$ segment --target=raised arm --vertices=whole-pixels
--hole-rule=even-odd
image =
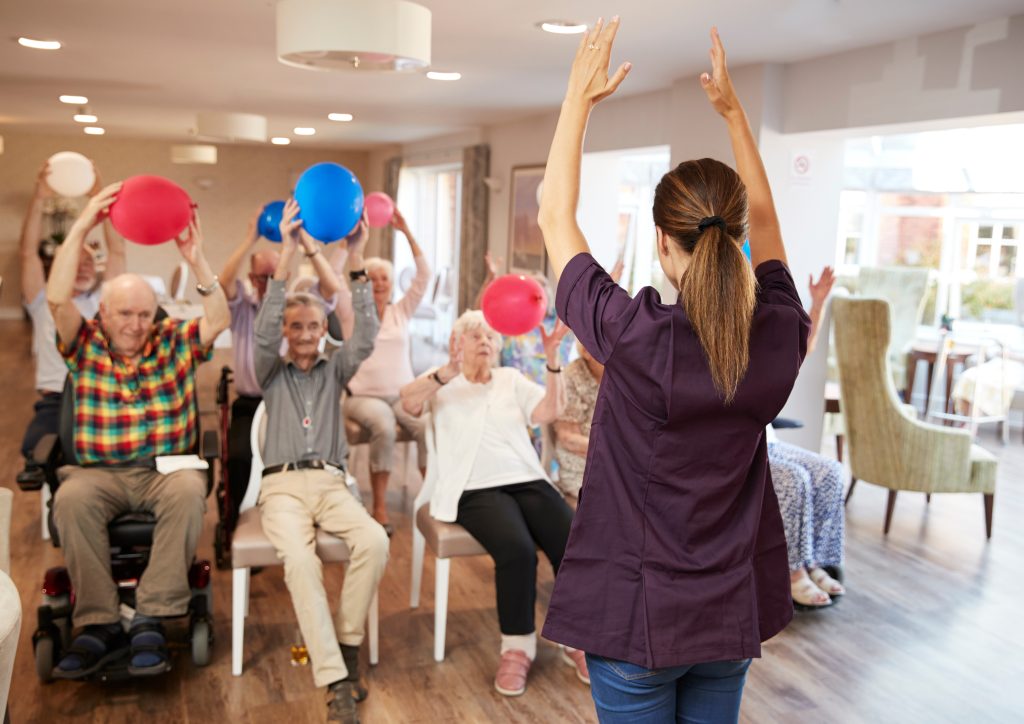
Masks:
[[[240,270],[259,239],[258,224],[259,217],[262,212],[262,207],[250,218],[244,239],[236,248],[226,262],[219,277],[220,282],[229,301],[233,300],[237,294],[237,281]]]
[[[195,214],[187,230],[175,240],[182,257],[188,264],[199,287],[211,291],[202,295],[202,303],[204,314],[199,324],[200,343],[205,347],[213,343],[217,336],[230,325],[230,312],[224,290],[210,266],[203,249],[204,241],[198,214]]]
[[[369,236],[369,227],[364,211],[364,216],[357,225],[355,230],[346,238],[343,250],[340,244],[332,259],[332,265],[340,278],[344,279],[343,273],[346,260],[352,272],[365,270],[363,251],[366,242]],[[355,319],[351,290],[349,286],[343,283],[338,295],[337,304],[334,312],[340,322],[344,339],[350,339],[354,333]]]
[[[544,396],[534,409],[531,415],[531,424],[538,425],[554,423],[563,413],[565,406],[565,395],[562,380],[562,369],[559,357],[559,351],[562,340],[569,331],[569,327],[560,320],[556,320],[555,326],[550,334],[541,325],[540,330],[546,357],[547,370],[545,392]]]
[[[283,248],[277,269],[273,278],[268,284],[266,295],[258,310],[254,324],[254,339],[253,356],[254,370],[257,382],[262,389],[266,389],[281,366],[280,352],[282,336],[282,326],[285,302],[285,287],[290,256],[286,259],[286,252]],[[284,271],[280,278],[276,272],[283,267]]]
[[[619,26],[617,15],[605,28],[601,20],[582,38],[572,65],[567,89],[548,156],[538,217],[548,255],[557,278],[571,258],[582,252],[589,252],[590,248],[576,220],[583,144],[588,119],[594,106],[615,91],[631,69],[631,63],[623,63],[610,79],[608,73],[612,45]]]
[[[498,270],[503,264],[503,258],[499,258],[495,261],[489,252],[485,252],[484,258],[487,269],[485,277],[479,289],[474,302],[473,309],[482,309],[482,298],[487,288],[494,280],[497,276]]]
[[[818,282],[814,282],[813,275],[809,278],[809,286],[812,302],[809,314],[811,322],[808,338],[806,356],[810,356],[816,345],[820,328],[820,324],[827,301],[835,280],[832,267],[826,266],[820,276]]]
[[[125,239],[117,233],[110,221],[109,215],[103,215],[102,232],[106,254],[104,273],[104,278],[109,280],[127,272],[127,258]],[[89,196],[93,196],[101,191],[102,185],[101,176],[94,162],[92,164],[95,180],[93,188],[89,191]]]
[[[417,417],[421,415],[425,404],[433,399],[442,386],[448,383],[461,372],[462,362],[462,354],[461,345],[453,332],[449,340],[449,358],[445,365],[433,371],[424,373],[411,382],[402,387],[400,391],[400,396],[404,410],[409,414]]]
[[[20,242],[20,257],[21,286],[23,301],[27,304],[33,301],[46,286],[44,267],[39,255],[39,248],[41,240],[43,207],[47,199],[52,197],[53,193],[45,181],[50,168],[47,161],[41,168],[36,178],[34,192],[22,224]]]
[[[786,263],[786,256],[779,223],[768,180],[759,151],[744,110],[733,88],[727,67],[725,51],[716,27],[712,28],[710,56],[712,64],[712,74],[703,73],[700,78],[701,85],[714,109],[725,119],[736,163],[736,169],[747,190],[748,203],[749,236],[752,264],[755,268],[763,262],[776,259]]]
[[[416,271],[413,281],[410,287],[396,305],[401,312],[407,317],[411,317],[421,302],[426,292],[431,276],[431,268],[424,255],[421,248],[416,241],[404,217],[396,207],[392,219],[392,225],[405,236],[409,244],[414,260]]]
[[[376,337],[380,327],[377,309],[372,296],[372,286],[368,280],[352,282],[352,298],[355,322],[352,334],[344,340],[341,350],[337,352],[331,362],[338,364],[337,371],[340,382],[344,385],[354,376],[359,366],[373,351]]]
[[[107,187],[90,198],[82,212],[72,226],[67,236],[56,254],[46,286],[47,299],[60,341],[66,346],[72,346],[82,324],[82,317],[73,301],[75,280],[81,255],[84,251],[86,236],[100,221],[116,198],[121,186],[119,182]]]

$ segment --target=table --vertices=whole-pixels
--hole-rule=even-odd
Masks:
[[[927,366],[927,374],[924,413],[928,412],[935,366],[944,340],[930,340],[916,339],[907,355],[906,386],[904,393],[904,401],[911,405],[918,361],[924,361]],[[976,343],[963,343],[954,341],[953,347],[948,353],[946,360],[945,396],[943,412],[948,412],[953,382],[953,373],[957,365],[965,365],[968,358],[979,353],[981,345]]]

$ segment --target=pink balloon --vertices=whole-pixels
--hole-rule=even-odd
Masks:
[[[382,192],[374,192],[366,195],[364,202],[364,207],[366,211],[369,226],[373,228],[382,228],[390,224],[394,214],[395,206],[393,200],[386,194]]]
[[[115,201],[109,208],[110,220],[116,230],[129,241],[144,245],[158,245],[179,236],[188,226],[192,218],[194,205],[187,192],[175,183],[163,177],[143,175],[131,177],[124,181]]]
[[[521,275],[508,274],[498,278],[487,287],[481,301],[482,312],[489,325],[503,335],[515,336],[524,334],[537,327],[543,321],[547,308],[547,294],[541,284],[533,278]]]

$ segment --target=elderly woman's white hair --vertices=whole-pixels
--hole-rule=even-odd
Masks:
[[[486,320],[482,311],[478,310],[466,310],[456,321],[453,327],[453,333],[456,337],[460,337],[468,333],[477,329],[482,329],[487,333],[496,337],[500,338],[500,334],[491,327]]]
[[[371,257],[366,259],[364,263],[367,273],[377,270],[381,270],[385,271],[388,279],[394,280],[394,268],[391,261],[378,257]]]

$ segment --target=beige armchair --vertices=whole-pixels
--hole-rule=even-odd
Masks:
[[[889,493],[884,530],[888,534],[898,490],[927,493],[981,493],[984,497],[986,535],[991,536],[997,460],[991,454],[974,444],[968,431],[919,422],[914,412],[900,402],[893,382],[887,353],[890,337],[889,305],[882,299],[836,298],[832,302],[836,351],[852,478],[850,492],[858,479],[888,488]]]

